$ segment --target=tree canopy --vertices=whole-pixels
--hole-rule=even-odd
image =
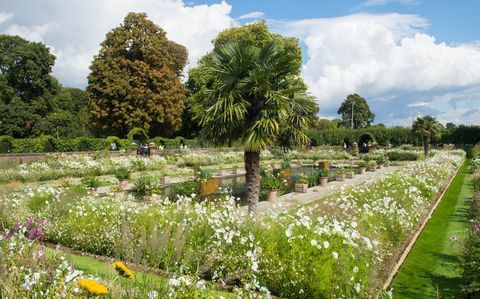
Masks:
[[[16,137],[28,137],[33,134],[32,130],[36,123],[53,111],[52,99],[58,91],[60,86],[56,79],[50,75],[56,58],[51,54],[49,49],[43,43],[30,42],[18,36],[0,35],[0,134],[10,135]]]
[[[206,54],[200,59],[196,68],[190,69],[188,80],[186,84],[189,91],[189,95],[184,113],[185,126],[184,130],[185,132],[184,136],[193,136],[200,128],[199,124],[189,119],[195,114],[191,111],[194,105],[205,100],[209,89],[215,89],[218,83],[211,71],[214,63],[213,58],[213,52],[224,47],[235,42],[243,47],[251,47],[262,48],[273,42],[276,42],[277,51],[287,59],[291,61],[291,70],[285,79],[290,82],[290,85],[298,87],[303,91],[307,91],[307,87],[300,75],[302,62],[302,53],[299,42],[296,38],[287,37],[269,32],[266,22],[255,22],[244,26],[227,29],[221,32],[212,42],[214,46],[214,51]],[[317,112],[316,110],[313,115]]]
[[[422,117],[417,117],[415,121],[413,122],[412,127],[412,133],[422,138],[423,142],[425,158],[428,156],[429,149],[429,145],[431,141],[440,138],[441,135],[444,128],[434,117],[430,116],[426,116]]]
[[[370,109],[368,104],[364,98],[357,94],[351,94],[342,102],[337,112],[342,117],[341,126],[347,128],[354,128],[355,129],[364,127],[369,126],[374,122],[375,115]],[[352,105],[353,107],[353,127],[352,126]]]
[[[129,13],[125,18],[123,23],[108,33],[92,63],[87,90],[90,95],[90,108],[92,124],[98,134],[124,136],[132,129],[136,127],[144,129],[149,135],[162,136],[168,136],[180,128],[186,93],[186,89],[179,78],[187,61],[187,50],[182,46],[167,39],[165,31],[148,19],[145,13]]]

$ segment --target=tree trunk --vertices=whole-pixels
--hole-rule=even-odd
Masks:
[[[430,141],[428,136],[424,136],[423,140],[423,144],[424,150],[425,160],[428,156],[429,148],[429,141]]]
[[[256,214],[257,210],[257,205],[259,200],[260,178],[260,170],[259,172],[260,164],[260,152],[244,151],[244,160],[246,173],[245,175],[247,192],[246,193],[248,204],[248,209],[249,213]]]

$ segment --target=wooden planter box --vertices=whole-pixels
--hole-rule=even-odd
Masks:
[[[267,192],[267,201],[272,202],[276,201],[277,197],[277,190],[270,190],[268,191]]]
[[[362,175],[366,173],[367,168],[365,167],[360,167],[359,170],[359,174]]]
[[[218,192],[220,185],[220,179],[218,178],[210,178],[200,183],[200,195],[202,196],[211,194],[216,193]]]
[[[295,184],[295,192],[302,193],[306,193],[308,189],[308,184]]]
[[[319,161],[318,164],[319,168],[322,169],[327,169],[327,171],[330,167],[330,162],[326,161]]]
[[[335,180],[338,181],[344,181],[345,179],[345,174],[340,175],[336,174],[338,175],[335,175]]]
[[[328,183],[328,177],[320,177],[319,182],[320,182],[320,186],[322,187],[326,187]]]
[[[354,172],[348,172],[345,174],[346,178],[351,179],[355,178],[354,177]]]

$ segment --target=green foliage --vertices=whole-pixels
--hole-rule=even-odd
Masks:
[[[361,168],[366,167],[364,168],[368,167],[368,162],[366,161],[361,160],[360,162],[359,160],[358,166]]]
[[[301,176],[296,180],[296,184],[308,184],[310,187],[310,182],[309,178],[308,178],[305,176]]]
[[[84,176],[86,177],[81,178],[81,184],[86,188],[90,189],[94,189],[100,187],[101,183],[100,181],[97,177],[93,176]]]
[[[358,128],[369,126],[373,123],[375,116],[371,111],[369,106],[365,99],[357,94],[351,94],[343,101],[337,112],[337,113],[341,115],[342,120],[340,125],[346,128]],[[353,106],[353,127],[352,126],[352,104]]]
[[[130,178],[131,174],[129,170],[125,168],[118,168],[115,173],[115,177],[119,180],[126,180]]]
[[[329,169],[322,168],[321,170],[320,168],[319,176],[322,177],[328,177],[330,172]]]
[[[181,74],[187,60],[187,52],[184,47],[167,39],[165,31],[148,19],[145,13],[129,13],[125,18],[123,23],[108,33],[91,65],[91,72],[88,78],[88,90],[91,95],[89,107],[93,124],[97,132],[101,134],[110,134],[123,137],[132,129],[136,127],[142,128],[150,135],[168,136],[180,128],[186,90],[180,79]]]
[[[268,175],[261,178],[261,189],[266,190],[279,190],[283,188],[283,184],[279,177],[278,177],[274,175]]]
[[[303,172],[303,178],[305,178],[310,188],[311,187],[318,185],[319,178],[321,174],[321,171],[315,169],[311,169]],[[327,175],[328,177],[328,172]]]
[[[159,184],[155,178],[150,176],[140,176],[142,177],[138,178],[134,185],[134,192],[139,196],[147,196],[155,194],[159,194],[160,191]]]
[[[441,141],[442,143],[460,145],[474,145],[480,142],[480,126],[471,126],[459,125],[458,127],[447,129],[442,136]]]
[[[201,180],[208,179],[212,177],[212,172],[208,169],[201,167],[196,167],[194,168],[195,174],[196,179]]]
[[[169,199],[173,201],[177,201],[180,197],[185,196],[189,197],[193,194],[194,194],[198,195],[200,190],[200,182],[197,180],[188,180],[181,182],[174,185],[170,192]]]
[[[132,142],[132,141],[136,140],[145,141],[149,139],[148,135],[144,129],[143,128],[135,127],[130,130],[127,135],[127,139]]]
[[[281,162],[281,167],[282,169],[286,169],[291,167],[291,159],[287,157],[285,157]]]
[[[418,152],[410,151],[394,150],[390,150],[385,153],[389,160],[392,161],[415,161],[419,159],[420,158],[420,154]]]
[[[352,129],[339,128],[320,130],[310,129],[307,134],[314,146],[325,145],[342,145],[346,141],[351,144],[359,141],[360,137],[363,133],[371,133],[380,146],[385,146],[389,143],[397,145],[410,144],[418,145],[422,143],[418,137],[411,134],[411,129],[402,127],[383,128],[379,127],[368,127],[366,128],[350,130]]]
[[[58,82],[50,74],[55,61],[55,57],[50,52],[49,48],[42,43],[30,42],[18,36],[0,35],[0,134],[10,135],[14,137],[27,137],[32,135],[32,130],[37,123],[53,111],[52,97],[58,92],[59,86]]]
[[[424,152],[425,157],[429,156],[428,155],[429,149],[429,145],[431,141],[438,140],[441,136],[443,130],[443,126],[432,116],[426,116],[422,117],[419,117],[413,122],[412,127],[412,134],[419,136],[423,140]]]

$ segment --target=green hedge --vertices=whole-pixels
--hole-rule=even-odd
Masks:
[[[111,143],[115,142],[118,150],[133,148],[136,146],[127,139],[122,139],[115,136],[110,136],[106,138],[97,138],[83,137],[71,139],[58,139],[51,136],[43,136],[35,138],[15,139],[10,136],[0,136],[0,153],[32,153],[55,152],[91,151],[111,150]],[[166,148],[171,149],[179,149],[181,144],[187,145],[188,148],[195,148],[200,147],[200,143],[196,140],[190,140],[179,137],[172,139],[158,137],[150,140],[150,141],[158,145],[162,145]]]
[[[374,136],[377,143],[381,146],[386,146],[389,142],[396,145],[407,144],[420,145],[421,143],[420,139],[412,134],[410,128],[397,127],[389,128],[369,127],[371,128],[365,128],[352,130],[344,128],[340,128],[321,130],[310,130],[307,134],[315,146],[322,145],[341,145],[345,142],[351,144],[358,141],[361,135],[365,133],[369,133]]]

